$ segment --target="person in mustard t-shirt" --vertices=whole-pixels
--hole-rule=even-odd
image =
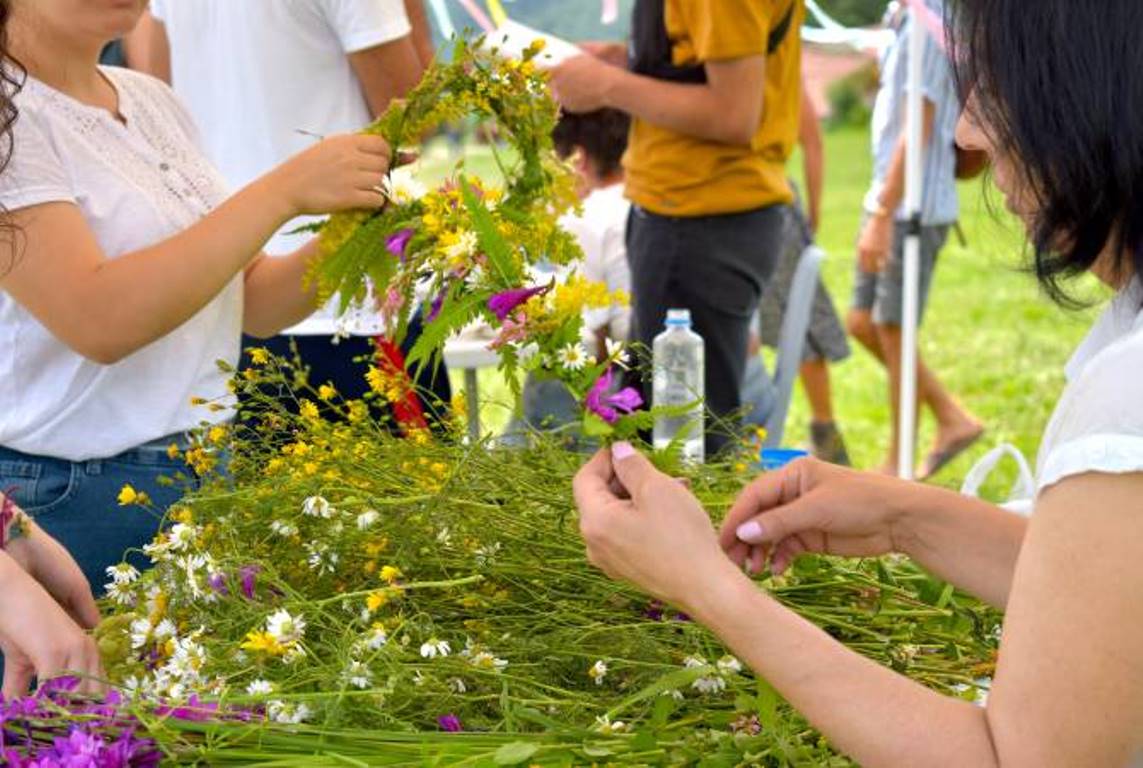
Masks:
[[[628,258],[632,271],[632,340],[648,346],[662,329],[667,308],[687,308],[706,346],[705,399],[715,418],[707,427],[707,453],[715,453],[731,436],[726,419],[738,415],[750,324],[762,291],[781,250],[785,207],[793,200],[784,168],[799,134],[801,27],[804,0],[636,0],[626,68],[621,46],[585,45],[590,54],[570,59],[552,70],[552,90],[566,111],[583,112],[610,106],[634,116],[626,160],[626,195],[633,203],[627,231]]]

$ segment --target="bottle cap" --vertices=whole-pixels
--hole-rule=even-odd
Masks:
[[[668,309],[665,323],[667,327],[691,326],[692,323],[690,309]]]

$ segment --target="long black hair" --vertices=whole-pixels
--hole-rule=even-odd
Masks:
[[[8,24],[11,13],[10,0],[0,0],[0,173],[4,172],[10,160],[13,149],[13,127],[18,117],[18,111],[14,101],[15,94],[23,87],[24,69],[10,54],[8,35]],[[16,225],[11,222],[4,209],[0,206],[0,277],[10,269],[15,258],[17,237],[19,233]]]
[[[954,70],[961,95],[974,94],[978,121],[999,149],[1010,154],[1039,208],[1031,232],[1034,255],[1033,271],[1050,296],[1062,304],[1074,304],[1061,284],[1065,279],[1087,271],[1110,246],[1117,276],[1143,275],[1143,47],[1138,39],[1143,26],[1143,0],[954,0],[949,13]]]

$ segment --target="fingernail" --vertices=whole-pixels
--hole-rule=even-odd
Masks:
[[[636,452],[633,446],[628,441],[620,441],[612,445],[612,456],[614,461],[621,461],[634,456]]]
[[[739,526],[736,530],[736,537],[740,540],[747,543],[754,544],[763,542],[763,529],[761,524],[757,521],[751,520]]]

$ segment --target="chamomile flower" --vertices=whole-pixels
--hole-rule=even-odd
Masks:
[[[735,674],[742,672],[742,666],[739,660],[735,657],[731,655],[725,655],[717,661],[716,665],[720,672],[724,674]]]
[[[608,715],[596,717],[595,726],[595,730],[602,735],[612,735],[626,732],[628,728],[627,724],[622,721],[611,721]]]
[[[588,675],[595,683],[598,686],[602,685],[604,679],[608,672],[608,668],[605,662],[601,660],[597,660],[588,671]]]
[[[501,672],[508,664],[507,660],[495,657],[494,655],[486,651],[481,651],[471,655],[469,659],[470,665],[479,669],[487,670],[497,672]]]
[[[268,703],[267,712],[271,720],[280,724],[300,724],[313,717],[313,710],[303,702],[283,702],[279,700],[275,700]]]
[[[150,620],[144,617],[133,620],[129,625],[131,646],[133,651],[145,646],[151,638],[152,634],[152,626]]]
[[[451,647],[448,641],[438,639],[434,637],[432,637],[420,646],[420,655],[424,658],[432,659],[438,656],[442,657],[447,657],[451,652]]]
[[[478,244],[478,239],[475,233],[468,231],[462,231],[456,235],[453,243],[447,246],[444,250],[445,256],[450,260],[463,260],[474,254]]]
[[[557,360],[565,369],[576,371],[583,369],[587,365],[588,359],[588,354],[582,343],[577,342],[561,348],[556,354]]]
[[[456,694],[462,694],[467,692],[467,687],[463,679],[458,677],[454,677],[449,679],[447,683],[450,691]]]
[[[324,519],[329,519],[333,517],[336,511],[328,501],[323,496],[312,496],[305,499],[302,509],[304,515]]]
[[[378,520],[380,516],[376,510],[369,509],[359,514],[356,519],[356,525],[359,530],[364,531],[373,526]]]
[[[134,583],[140,577],[140,572],[133,566],[125,562],[106,568],[106,572],[114,584],[125,585]]]
[[[268,695],[274,691],[274,685],[270,682],[264,679],[259,678],[248,684],[245,689],[248,695],[255,696],[263,696]]]
[[[177,628],[174,622],[168,618],[164,618],[154,627],[153,632],[154,637],[158,640],[165,640],[174,638],[177,632]]]
[[[280,609],[272,614],[267,620],[266,631],[276,642],[283,646],[295,644],[303,638],[306,624],[302,615],[294,616],[284,609]]]
[[[130,584],[122,583],[113,581],[109,583],[105,584],[106,596],[112,600],[116,605],[125,606],[133,605],[135,601],[135,597]]]
[[[372,684],[371,672],[363,662],[356,660],[349,663],[345,671],[345,678],[347,683],[356,688],[363,690],[368,689]]]
[[[420,182],[407,169],[401,168],[392,171],[387,182],[389,192],[394,201],[400,204],[405,204],[419,199],[425,196],[427,192],[426,187]]]
[[[365,636],[365,646],[371,651],[376,651],[383,647],[388,641],[388,635],[383,625],[375,622]]]
[[[274,520],[270,525],[270,530],[275,534],[284,538],[288,538],[297,535],[298,531],[297,526],[282,520]]]
[[[622,341],[610,338],[606,338],[605,345],[607,358],[622,368],[627,369],[626,354],[626,348]]]
[[[177,523],[169,530],[169,548],[175,552],[183,551],[195,544],[198,534],[197,527],[181,523]]]
[[[292,665],[302,661],[308,656],[304,648],[300,645],[295,644],[288,649],[282,658],[283,663],[287,665]]]

